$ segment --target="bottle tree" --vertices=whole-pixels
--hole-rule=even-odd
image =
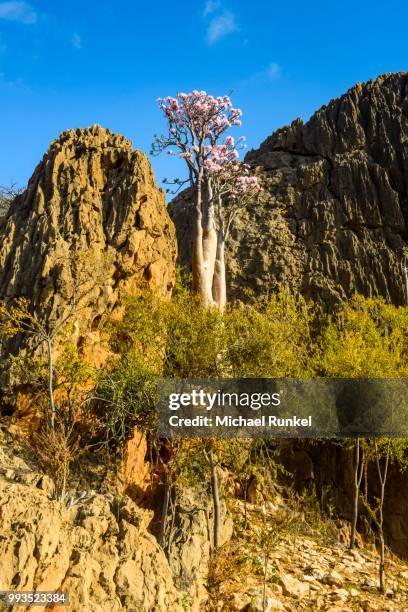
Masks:
[[[167,122],[167,134],[155,137],[152,152],[156,154],[166,151],[170,155],[177,155],[186,162],[188,173],[188,179],[175,181],[179,186],[189,183],[193,189],[194,199],[193,251],[192,264],[193,290],[200,296],[203,303],[208,306],[216,306],[223,310],[226,303],[225,246],[232,223],[237,212],[259,193],[260,187],[257,177],[251,175],[249,166],[238,161],[240,149],[244,147],[244,137],[240,137],[237,141],[227,133],[232,127],[241,125],[241,110],[233,107],[229,96],[214,97],[203,91],[194,90],[190,93],[180,93],[175,97],[159,98],[158,102]]]

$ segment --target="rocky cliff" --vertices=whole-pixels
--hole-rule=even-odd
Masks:
[[[245,159],[262,174],[266,198],[242,212],[236,222],[227,251],[229,297],[242,297],[243,288],[251,288],[259,295],[266,295],[279,283],[284,283],[293,289],[330,305],[357,292],[367,295],[379,295],[398,304],[406,302],[402,269],[402,250],[408,235],[408,72],[382,76],[365,84],[359,84],[315,113],[307,123],[297,120],[268,137],[259,148],[248,153]],[[181,262],[188,263],[191,251],[190,228],[191,219],[188,210],[188,198],[185,193],[171,204],[170,213],[177,227]]]
[[[26,458],[21,456],[15,439],[9,447],[10,439],[0,431],[0,590],[59,590],[69,595],[70,601],[68,608],[74,612],[102,612],[133,609],[143,611],[182,610],[180,595],[174,586],[169,565],[164,553],[147,529],[152,513],[138,507],[128,498],[120,498],[114,495],[103,495],[89,489],[83,499],[73,499],[66,505],[51,499],[47,487],[47,481]],[[45,610],[43,606],[30,608],[30,610]]]
[[[68,318],[74,330],[74,337],[90,361],[101,362],[98,324],[103,316],[117,308],[124,293],[142,279],[150,280],[160,292],[169,292],[174,284],[176,251],[175,230],[167,213],[164,192],[157,188],[150,164],[146,156],[133,148],[125,138],[96,125],[86,129],[68,130],[52,143],[30,180],[26,191],[13,201],[5,217],[0,220],[0,300],[24,296],[41,319],[52,326]],[[19,337],[12,347],[16,352],[25,340]],[[70,308],[75,311],[70,318]]]

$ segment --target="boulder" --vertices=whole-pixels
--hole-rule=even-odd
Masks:
[[[279,584],[282,586],[284,595],[293,597],[297,597],[301,598],[308,594],[310,589],[309,584],[301,581],[295,577],[290,574],[284,574],[280,577]]]

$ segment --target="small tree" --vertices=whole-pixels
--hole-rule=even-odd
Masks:
[[[319,373],[331,377],[390,378],[405,377],[407,373],[407,350],[408,312],[406,307],[396,307],[387,303],[381,298],[365,298],[356,294],[349,302],[340,306],[335,316],[330,318],[321,335],[316,360],[316,368]],[[359,508],[359,503],[362,478],[370,460],[376,460],[373,454],[374,446],[358,437],[352,444],[354,453],[353,472],[352,510],[350,548],[354,548]]]
[[[30,312],[27,301],[21,298],[8,308],[0,304],[0,332],[9,338],[18,333],[30,334],[38,344],[47,343],[47,357],[43,359],[34,355],[30,351],[13,358],[11,367],[19,382],[28,385],[34,395],[36,405],[43,414],[39,426],[28,438],[27,443],[42,470],[54,481],[54,497],[62,502],[66,501],[68,480],[72,463],[77,459],[85,449],[82,443],[79,424],[82,411],[88,400],[87,391],[91,381],[92,370],[81,358],[76,347],[67,340],[68,333],[60,335],[59,342],[59,357],[53,358],[53,342],[57,335],[57,328],[50,329]]]
[[[383,467],[381,464],[377,441],[374,442],[375,452],[375,458],[377,470],[379,478],[380,488],[380,495],[378,507],[378,517],[377,524],[379,532],[380,548],[379,579],[379,584],[381,592],[385,593],[385,580],[384,582],[385,572],[384,562],[385,560],[385,548],[383,526],[384,517],[383,516],[385,492],[385,488],[387,479],[390,454],[390,441],[388,440],[384,454],[385,455]]]
[[[29,301],[24,298],[17,298],[10,306],[4,303],[0,304],[0,334],[9,340],[18,334],[23,334],[31,337],[36,341],[37,345],[45,344],[47,349],[47,356],[48,374],[47,379],[48,393],[48,397],[50,408],[50,426],[53,431],[55,426],[56,405],[54,387],[54,371],[53,342],[61,329],[60,325],[51,328],[39,318],[36,312],[31,312]],[[62,325],[67,321],[61,321]]]
[[[60,263],[69,267],[72,280],[72,285],[70,295],[66,305],[66,309],[61,316],[49,317],[42,316],[37,309],[27,298],[21,297],[9,301],[0,302],[0,337],[9,340],[18,335],[22,335],[31,338],[34,346],[30,348],[30,352],[45,344],[47,355],[48,374],[47,378],[48,396],[50,408],[50,424],[52,431],[54,427],[57,408],[56,404],[54,383],[55,373],[54,355],[55,351],[55,342],[73,318],[78,316],[83,305],[84,299],[98,286],[106,280],[111,262],[111,256],[105,252],[101,257],[92,249],[84,251],[74,251],[65,256],[60,258]]]
[[[352,551],[355,545],[357,522],[359,511],[359,502],[360,490],[365,464],[365,452],[363,442],[360,438],[357,438],[354,444],[354,461],[353,465],[354,481],[354,490],[352,512],[350,543],[349,547]]]
[[[13,200],[25,190],[20,187],[17,183],[13,182],[6,186],[0,186],[0,217],[6,214]]]
[[[217,213],[217,242],[213,282],[213,298],[218,307],[223,311],[227,301],[226,290],[225,247],[231,226],[238,212],[257,196],[260,191],[260,185],[257,177],[251,176],[249,166],[238,162],[229,162],[224,150],[227,145],[222,145],[217,153],[213,152],[212,158],[206,162],[206,166],[211,175],[215,197],[215,205]],[[233,138],[229,136],[226,140],[230,144],[234,144]]]
[[[383,594],[385,590],[385,546],[383,526],[384,522],[384,510],[385,488],[387,480],[389,465],[392,453],[392,448],[391,439],[377,441],[376,439],[367,449],[369,456],[375,463],[378,475],[380,496],[374,498],[374,502],[371,502],[367,494],[363,499],[364,504],[377,529],[379,542],[379,589]]]
[[[213,542],[214,550],[217,551],[221,544],[221,529],[222,523],[220,494],[217,469],[218,465],[218,460],[214,450],[213,445],[210,440],[210,446],[207,451],[204,445],[203,452],[210,468],[211,478],[211,489],[213,501],[214,519],[214,531]]]
[[[361,499],[376,528],[379,542],[379,590],[384,593],[386,589],[384,520],[384,511],[385,493],[388,476],[391,464],[402,472],[406,470],[408,466],[408,440],[403,438],[384,438],[375,440],[367,440],[365,444],[366,453],[365,474],[366,485],[364,494]],[[378,483],[379,495],[370,497],[368,489],[367,476],[368,471],[367,467],[370,462],[374,464],[378,477]]]
[[[158,98],[159,107],[163,112],[168,124],[168,135],[155,136],[151,153],[156,154],[166,151],[170,155],[176,154],[186,162],[189,176],[185,181],[175,180],[179,187],[189,183],[195,193],[195,210],[193,258],[192,264],[193,290],[199,295],[206,306],[215,305],[222,309],[226,301],[226,291],[224,250],[229,228],[237,211],[239,202],[243,203],[243,196],[252,197],[259,191],[258,179],[249,176],[249,169],[237,163],[240,149],[244,146],[242,137],[236,142],[232,136],[224,136],[231,126],[241,126],[241,110],[233,107],[229,96],[214,97],[203,91],[194,91],[188,94],[180,93],[176,97]],[[227,212],[228,198],[232,198],[235,203]]]

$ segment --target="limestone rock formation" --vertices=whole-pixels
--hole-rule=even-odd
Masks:
[[[211,495],[207,492],[199,492],[191,488],[187,488],[179,493],[171,533],[166,537],[170,542],[168,557],[175,584],[179,590],[186,593],[190,600],[193,612],[202,610],[208,598],[207,583],[212,549],[214,526],[213,505]],[[221,501],[221,546],[229,541],[232,536],[233,528],[231,517],[227,511],[225,500]]]
[[[241,213],[232,232],[226,255],[230,297],[242,298],[244,288],[251,288],[259,295],[266,295],[281,282],[293,289],[330,305],[357,292],[367,295],[379,295],[398,304],[407,302],[402,270],[402,251],[408,235],[408,72],[382,76],[363,85],[359,83],[342,96],[323,107],[305,124],[298,120],[274,133],[261,144],[260,148],[247,153],[246,161],[258,169],[262,177],[267,197]],[[181,262],[186,263],[190,260],[191,246],[190,232],[191,210],[188,206],[188,194],[184,193],[171,204],[170,213],[177,227]]]
[[[49,499],[43,478],[21,457],[15,453],[15,447],[0,444],[0,590],[59,590],[69,594],[71,612],[101,612],[133,609],[143,611],[182,610],[180,595],[174,586],[169,565],[164,553],[147,529],[152,513],[138,508],[128,497],[126,503],[121,499],[88,491],[87,496],[69,508],[65,504]],[[41,611],[45,607],[26,608]]]
[[[125,138],[96,125],[89,128],[65,131],[53,142],[29,181],[26,191],[14,200],[5,217],[0,219],[0,301],[24,295],[41,319],[52,324],[61,321],[68,315],[74,299],[78,305],[71,321],[76,340],[91,361],[100,363],[98,324],[103,315],[119,307],[122,295],[141,279],[149,280],[160,292],[168,293],[174,284],[176,250],[175,231],[167,212],[164,192],[157,188],[150,164],[146,156],[133,148]],[[13,348],[16,352],[24,339],[19,338]]]

